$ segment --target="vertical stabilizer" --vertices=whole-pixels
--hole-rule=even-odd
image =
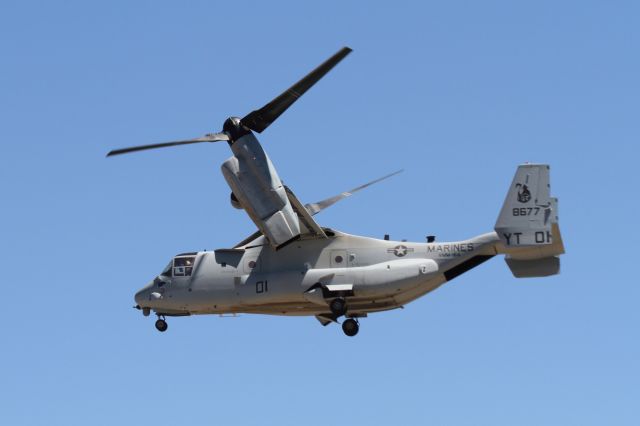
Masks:
[[[519,166],[508,192],[496,224],[495,229],[505,246],[521,247],[552,244],[551,224],[558,221],[553,208],[553,201],[550,196],[549,165],[540,165],[526,164]]]
[[[527,277],[552,275],[559,272],[559,260],[556,256],[565,252],[558,224],[558,199],[550,196],[549,165],[526,164],[519,166],[508,192],[494,229],[502,242],[501,252],[506,254],[505,260],[516,277]]]

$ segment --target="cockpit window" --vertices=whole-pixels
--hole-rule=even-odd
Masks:
[[[173,263],[173,277],[184,276],[191,276],[193,270],[193,266],[195,261],[195,256],[183,256],[174,258]]]
[[[172,266],[173,262],[169,262],[169,264],[165,267],[160,275],[166,277],[171,277],[172,275]]]

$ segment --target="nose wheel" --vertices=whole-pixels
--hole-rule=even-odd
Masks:
[[[351,337],[355,336],[358,332],[359,330],[359,326],[358,321],[352,318],[348,318],[343,321],[342,325],[342,329],[345,334],[346,335],[350,337]]]
[[[165,332],[168,328],[168,324],[167,323],[164,319],[160,318],[155,322],[155,326],[157,330],[161,332]]]

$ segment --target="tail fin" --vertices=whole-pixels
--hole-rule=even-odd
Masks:
[[[512,183],[495,226],[496,231],[502,243],[500,251],[506,254],[505,259],[515,277],[530,277],[558,274],[560,265],[558,255],[563,254],[564,249],[558,223],[558,199],[550,197],[549,170],[549,165],[524,164],[519,166]]]

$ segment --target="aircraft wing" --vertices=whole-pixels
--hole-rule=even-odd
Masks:
[[[295,212],[298,216],[301,225],[301,235],[308,233],[321,238],[328,238],[322,229],[315,221],[307,209],[287,186],[285,186],[287,196]],[[303,232],[305,227],[307,232]]]
[[[292,207],[298,218],[300,226],[300,236],[308,236],[320,238],[328,238],[324,231],[311,216],[309,212],[290,189],[286,186],[284,186],[288,199]],[[234,246],[234,248],[237,248],[245,246],[259,237],[264,234],[259,230],[258,230]]]
[[[238,243],[233,247],[234,249],[242,247],[257,239],[258,238],[263,235],[261,231],[259,230],[258,230],[240,242]]]
[[[376,179],[352,189],[320,201],[303,205],[291,190],[285,186],[286,193],[290,203],[300,222],[301,236],[310,236],[320,238],[327,238],[324,231],[312,217],[321,211],[365,188],[402,172],[402,169],[392,173]],[[262,232],[258,230],[254,233],[234,246],[234,248],[243,247],[261,236]]]

